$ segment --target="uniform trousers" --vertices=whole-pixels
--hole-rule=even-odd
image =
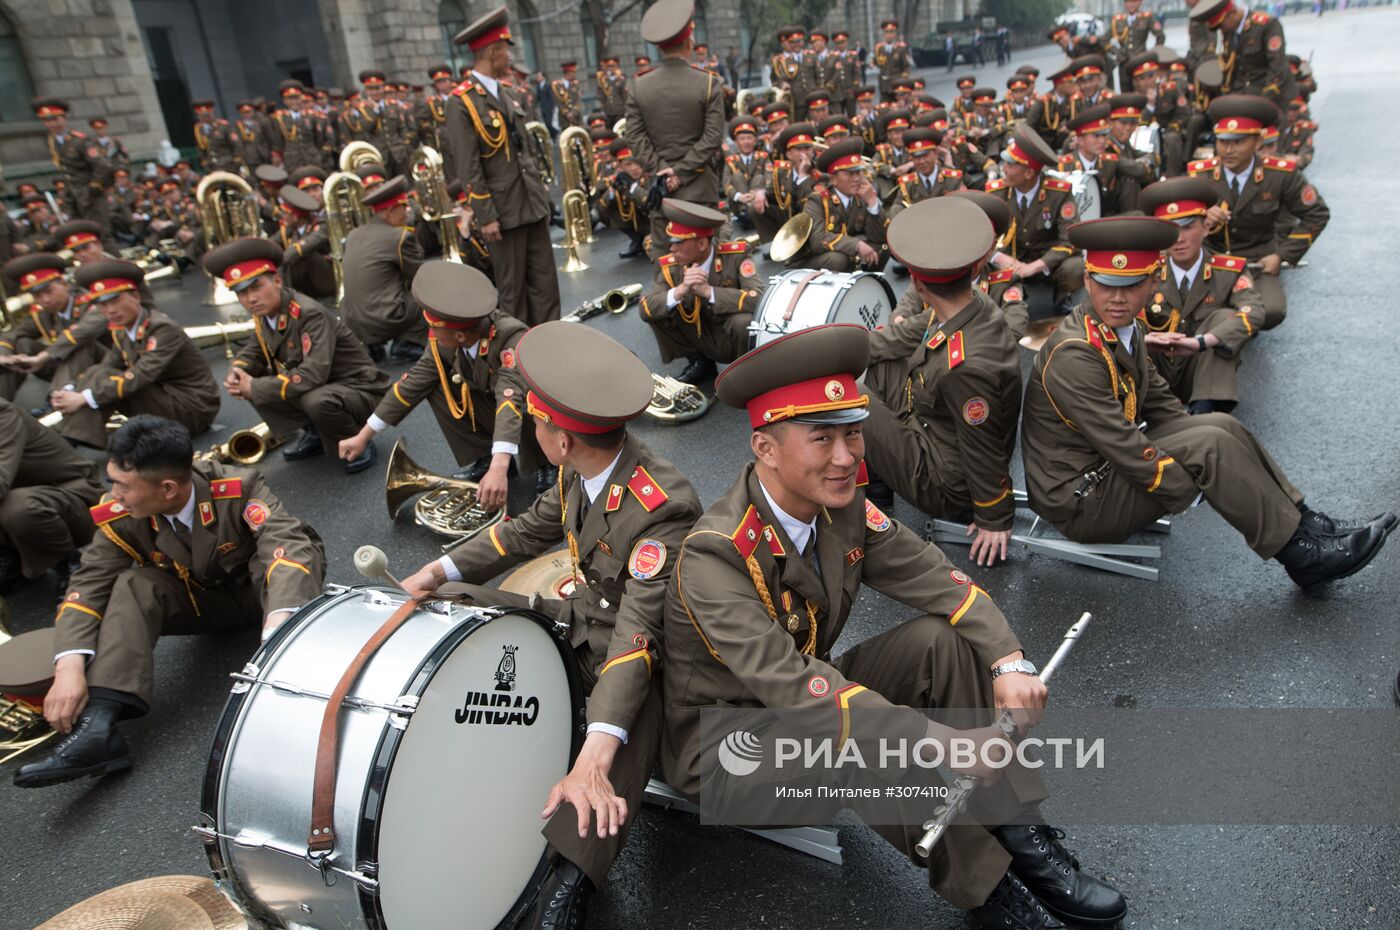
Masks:
[[[557,268],[547,218],[501,231],[501,240],[489,244],[500,309],[533,327],[542,323],[560,318],[560,297]]]
[[[26,578],[35,579],[89,542],[94,529],[88,509],[94,501],[73,490],[56,486],[30,486],[13,488],[0,500],[0,543],[14,548],[20,556],[22,573]]]

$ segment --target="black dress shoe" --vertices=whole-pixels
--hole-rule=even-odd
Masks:
[[[560,858],[542,885],[528,925],[532,930],[578,930],[584,926],[588,903],[594,891],[592,882],[577,865],[566,859]]]
[[[1058,930],[1065,925],[1055,918],[1028,889],[1015,874],[1008,870],[985,903],[968,912],[980,926],[997,930]]]
[[[4,590],[22,579],[21,560],[16,550],[8,546],[0,546],[0,590]]]
[[[297,441],[284,449],[282,453],[284,459],[291,461],[305,459],[323,454],[324,450],[320,438],[319,433],[314,426],[308,425],[302,429]]]
[[[122,706],[114,701],[92,697],[75,723],[73,730],[42,760],[23,766],[14,774],[14,785],[25,788],[42,787],[72,780],[85,776],[99,776],[131,767],[131,761],[126,742],[115,726]]]
[[[1187,412],[1191,415],[1196,415],[1214,412],[1218,409],[1215,401],[1209,400],[1196,400],[1190,402],[1187,406]]]
[[[53,411],[52,405],[46,402],[42,405],[30,409],[30,414],[37,419],[47,415]]]
[[[1310,533],[1316,536],[1326,536],[1343,535],[1354,532],[1367,526],[1379,527],[1387,536],[1400,523],[1400,519],[1394,512],[1385,511],[1364,522],[1337,520],[1322,512],[1310,509],[1306,504],[1300,504],[1299,509],[1302,515],[1301,525],[1306,526]]]
[[[639,234],[629,234],[630,242],[628,248],[618,253],[619,257],[624,259],[640,256],[644,254],[643,241],[643,236]]]
[[[468,466],[454,473],[451,477],[456,479],[474,482],[479,482],[487,472],[491,464],[491,456],[487,455],[480,458]]]
[[[1127,914],[1127,904],[1121,893],[1106,883],[1082,871],[1078,860],[1062,845],[1063,831],[1043,825],[1006,825],[993,830],[1002,846],[1012,855],[1011,869],[1044,906],[1057,915],[1073,922],[1095,924],[1115,924]]]
[[[395,339],[389,354],[391,359],[397,361],[417,361],[422,355],[424,351],[424,345],[403,341]]]
[[[387,355],[384,341],[366,345],[366,349],[372,360],[377,364],[384,362]]]
[[[559,469],[551,465],[543,465],[538,472],[535,492],[537,497],[555,488],[559,480]]]
[[[1386,532],[1378,526],[1369,525],[1343,535],[1315,535],[1303,522],[1296,532],[1274,558],[1284,566],[1292,580],[1301,588],[1310,589],[1328,582],[1348,577],[1364,568],[1382,548],[1386,539]]]
[[[891,269],[896,277],[908,277],[910,273],[909,269],[901,263],[896,262],[892,264]]]
[[[345,473],[352,476],[369,468],[376,461],[377,453],[375,444],[371,441],[359,456],[345,462]]]
[[[880,477],[873,473],[868,473],[868,482],[865,488],[865,498],[887,514],[893,511],[895,504],[895,496],[892,488]]]
[[[714,378],[717,373],[717,366],[714,361],[702,355],[693,355],[688,357],[688,363],[686,367],[677,377],[682,382],[693,385],[698,385]]]

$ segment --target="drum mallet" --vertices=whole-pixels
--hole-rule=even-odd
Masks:
[[[935,811],[933,818],[923,824],[924,834],[915,847],[916,852],[926,860],[956,816],[964,811],[971,796],[981,781],[980,777],[969,775],[961,775],[954,778],[945,800]],[[1068,630],[1058,648],[1039,674],[1041,681],[1048,683],[1057,669],[1073,648],[1092,618],[1091,613],[1085,612]],[[1004,709],[995,724],[1010,738],[1015,728],[1011,709]]]
[[[370,545],[358,547],[353,558],[355,567],[361,575],[372,580],[379,580],[386,581],[396,588],[403,589],[403,585],[389,572],[387,556],[380,548]]]

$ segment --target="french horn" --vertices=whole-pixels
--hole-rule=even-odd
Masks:
[[[713,399],[698,387],[669,376],[652,373],[654,388],[653,398],[645,412],[656,420],[666,423],[681,423],[696,419],[704,415],[712,405]]]
[[[414,505],[415,522],[441,535],[451,537],[451,542],[443,546],[444,550],[451,549],[503,519],[504,508],[491,512],[485,511],[477,502],[478,483],[434,474],[417,464],[407,452],[404,440],[399,438],[390,454],[385,481],[385,501],[391,520],[395,519],[405,503],[417,494],[423,495]]]

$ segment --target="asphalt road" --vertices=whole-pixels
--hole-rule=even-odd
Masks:
[[[1203,507],[1175,520],[1157,583],[1124,578],[1018,552],[1007,567],[971,572],[1007,612],[1033,659],[1043,660],[1078,613],[1093,610],[1097,622],[1054,685],[1053,700],[1080,707],[1387,707],[1400,652],[1396,631],[1400,560],[1393,546],[1360,575],[1317,597],[1301,597],[1277,564],[1260,562],[1221,518]],[[1400,116],[1393,37],[1400,33],[1400,11],[1388,9],[1286,19],[1291,49],[1312,58],[1322,87],[1312,106],[1320,123],[1319,156],[1308,174],[1332,206],[1333,222],[1309,256],[1309,267],[1288,273],[1290,320],[1250,346],[1238,416],[1262,438],[1315,506],[1349,518],[1400,506],[1400,434],[1394,422],[1394,320],[1388,269],[1400,223],[1384,204],[1396,202],[1400,184],[1384,167]],[[157,706],[145,720],[124,727],[138,762],[129,774],[27,792],[0,782],[4,869],[0,871],[0,930],[21,930],[113,885],[155,875],[206,872],[201,844],[190,834],[210,738],[230,682],[255,644],[250,636],[166,638],[158,645]],[[1400,830],[1395,827],[1080,826],[1063,823],[1084,866],[1112,879],[1131,900],[1127,926],[1139,928],[1400,927]],[[858,822],[842,826],[845,865],[829,865],[731,829],[700,825],[692,816],[647,809],[590,915],[589,927],[969,927],[971,922],[931,894],[921,873]],[[350,554],[364,542],[380,545],[400,573],[437,556],[438,541],[404,519],[390,525],[383,507],[380,468],[348,479],[334,460],[287,463],[274,453],[263,469],[275,493],[326,537],[332,581],[355,583]],[[717,407],[702,420],[676,429],[642,420],[635,432],[689,473],[706,503],[725,492],[747,452],[742,414]],[[566,309],[621,284],[649,279],[645,262],[616,260],[621,238],[605,231],[583,255],[591,270],[562,277]],[[419,410],[400,431],[423,466],[450,472],[452,460],[427,410]],[[38,581],[8,596],[19,632],[51,622],[53,590]],[[845,631],[848,644],[892,626],[907,612],[868,593]],[[634,312],[592,321],[660,368],[654,342]],[[163,307],[193,325],[213,317],[197,304],[201,284],[193,277],[157,290]],[[212,443],[256,420],[251,407],[226,399]],[[1014,66],[1030,61],[1049,69],[1059,52],[1044,48],[1020,55],[1010,68],[982,71],[998,87]],[[930,73],[930,92],[951,97],[944,73]],[[901,502],[895,516],[919,526],[923,519]],[[220,377],[227,364],[216,349],[206,353]],[[949,553],[965,569],[965,549]]]

